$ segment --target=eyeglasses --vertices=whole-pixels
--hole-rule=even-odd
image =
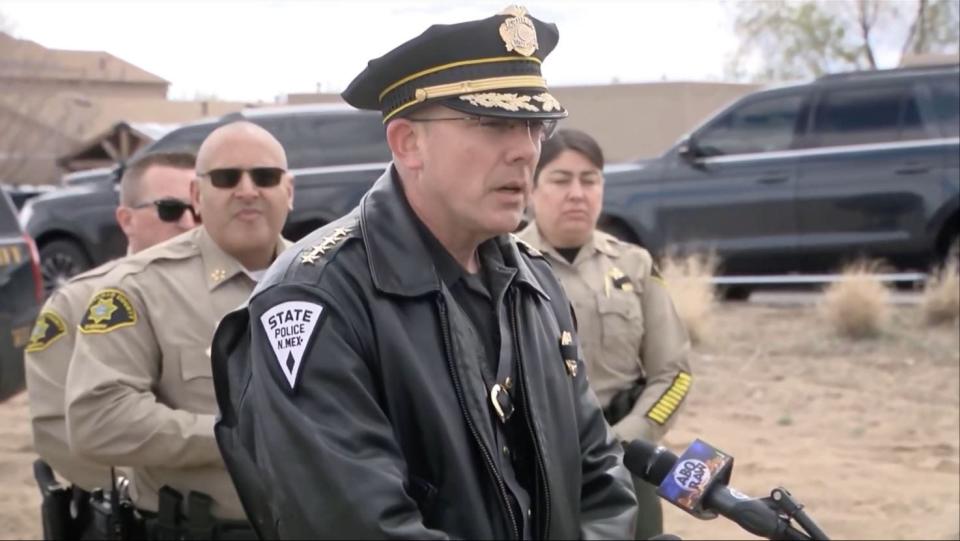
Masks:
[[[254,185],[260,188],[269,188],[277,186],[286,172],[286,169],[275,167],[256,167],[248,169],[238,168],[227,168],[213,169],[199,176],[209,176],[212,186],[223,189],[232,189],[238,185],[242,177],[244,172],[248,173]]]
[[[152,206],[156,208],[158,217],[161,221],[168,222],[176,222],[180,220],[185,211],[189,210],[196,220],[197,217],[192,205],[176,198],[163,198],[156,200],[142,203],[131,207],[134,209],[140,209]]]
[[[408,117],[407,120],[415,122],[450,121],[464,121],[499,135],[504,135],[522,126],[526,128],[530,134],[537,137],[542,141],[549,139],[557,131],[558,119],[524,119],[481,116],[465,116],[463,117],[448,117],[418,118]]]

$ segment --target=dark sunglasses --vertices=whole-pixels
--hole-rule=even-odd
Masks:
[[[232,189],[238,185],[242,177],[244,172],[248,173],[254,185],[260,188],[269,188],[278,186],[286,170],[278,167],[256,167],[251,169],[237,168],[224,168],[211,170],[200,176],[209,176],[212,186],[223,189]]]
[[[193,208],[190,204],[178,199],[172,198],[164,198],[139,204],[131,208],[138,209],[154,206],[156,209],[158,217],[161,221],[168,222],[176,222],[180,220],[185,211],[189,210],[196,220],[197,216]]]

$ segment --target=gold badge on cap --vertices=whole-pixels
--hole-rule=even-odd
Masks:
[[[538,48],[536,30],[531,19],[527,15],[527,11],[523,6],[513,5],[505,9],[500,15],[511,15],[499,26],[499,33],[505,44],[507,52],[514,51],[524,56],[531,56]]]

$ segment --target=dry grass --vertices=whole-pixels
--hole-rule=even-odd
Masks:
[[[960,315],[960,272],[958,272],[958,264],[952,260],[948,265],[932,275],[925,285],[922,300],[922,309],[927,323],[934,325],[953,323]]]
[[[820,305],[821,313],[838,333],[842,336],[855,339],[870,338],[880,335],[889,319],[890,311],[889,299],[890,295],[889,289],[875,277],[880,265],[876,262],[862,262],[849,265],[842,270],[842,279],[829,285],[826,289]]]
[[[661,261],[661,273],[669,289],[672,299],[680,317],[686,326],[692,343],[699,344],[708,340],[711,333],[712,317],[716,304],[714,287],[710,280],[714,275],[718,262],[716,257],[712,255],[666,256]]]

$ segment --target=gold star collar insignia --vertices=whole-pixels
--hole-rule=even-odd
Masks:
[[[313,264],[317,262],[321,256],[326,254],[326,252],[334,247],[346,237],[353,229],[349,227],[338,227],[329,235],[323,238],[319,244],[314,246],[301,254],[301,263],[306,264]]]

